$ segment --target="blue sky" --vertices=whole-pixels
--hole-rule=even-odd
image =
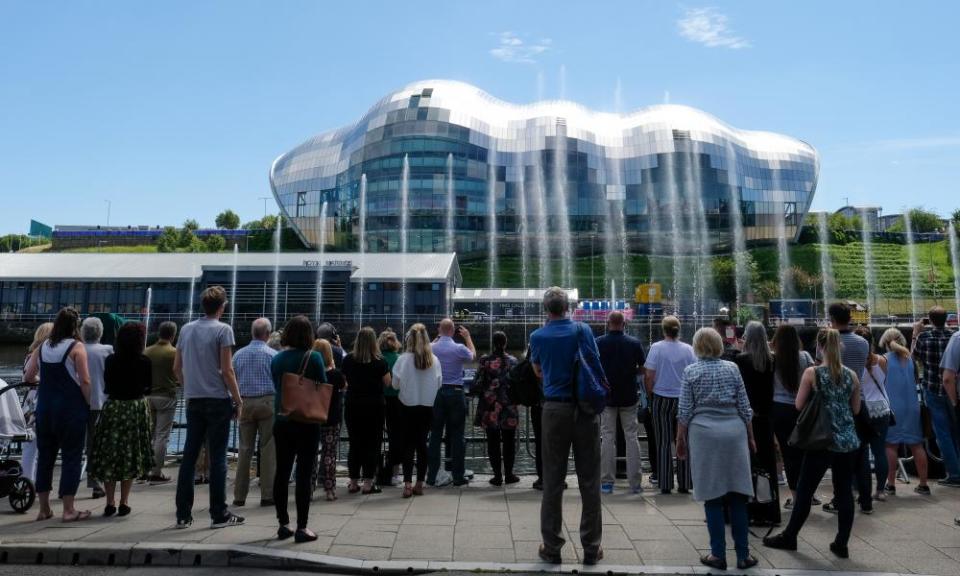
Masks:
[[[887,213],[918,204],[945,213],[959,206],[960,122],[957,106],[960,79],[955,32],[960,3],[848,1],[772,2],[534,1],[434,2],[209,1],[199,2],[43,2],[7,0],[0,7],[0,232],[25,231],[31,217],[52,224],[104,224],[109,199],[112,224],[176,224],[191,216],[206,226],[222,208],[233,208],[245,221],[263,216],[269,165],[276,156],[314,134],[354,121],[381,96],[414,80],[442,77],[468,81],[501,98],[516,102],[565,97],[598,109],[630,109],[668,101],[701,108],[740,128],[780,131],[812,143],[823,159],[814,209],[835,208],[845,203],[881,205]]]

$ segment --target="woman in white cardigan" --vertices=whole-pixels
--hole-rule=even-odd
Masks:
[[[400,355],[394,367],[391,386],[399,390],[399,398],[401,405],[401,421],[404,427],[403,434],[403,460],[402,464],[404,480],[403,498],[423,494],[423,484],[427,471],[428,463],[427,439],[431,426],[434,401],[437,393],[442,384],[442,376],[440,362],[432,352],[428,332],[423,324],[417,323],[410,328],[405,337],[404,353]],[[416,454],[417,480],[415,485],[412,484],[414,454]]]

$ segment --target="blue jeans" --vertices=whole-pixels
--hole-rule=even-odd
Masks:
[[[947,396],[940,396],[928,390],[925,393],[926,403],[930,412],[933,428],[947,474],[949,480],[960,480],[960,435],[952,413],[953,409]]]
[[[221,520],[227,515],[226,492],[226,454],[230,425],[234,412],[231,400],[223,399],[202,398],[188,400],[186,412],[187,424],[187,434],[183,451],[183,459],[179,470],[176,494],[177,519],[183,521],[192,520],[192,509],[194,502],[194,476],[197,462],[201,449],[206,441],[210,461],[209,474],[209,505],[211,518],[215,521]]]
[[[741,494],[729,493],[727,495],[704,502],[708,530],[710,537],[711,554],[716,558],[725,559],[726,553],[724,507],[725,503],[729,511],[731,530],[734,539],[736,554],[738,561],[746,559],[749,554],[748,532],[749,528],[747,508],[747,497]]]
[[[465,466],[465,422],[467,414],[466,398],[461,387],[444,386],[438,391],[433,408],[433,417],[429,442],[429,466],[427,480],[429,484],[435,483],[441,464],[441,446],[445,430],[449,440],[452,457],[452,476],[456,482],[463,481]]]

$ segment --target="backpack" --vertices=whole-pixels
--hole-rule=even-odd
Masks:
[[[511,403],[516,406],[525,406],[530,407],[539,405],[541,401],[541,386],[539,380],[534,371],[533,366],[528,357],[525,358],[508,371],[507,378],[508,387],[507,393]]]
[[[581,412],[589,416],[595,416],[601,414],[606,407],[610,389],[597,352],[595,348],[590,346],[584,335],[584,327],[583,323],[578,323],[577,332],[578,348],[574,363],[573,395]],[[592,338],[592,331],[588,334]]]

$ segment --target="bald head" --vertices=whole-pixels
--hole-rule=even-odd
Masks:
[[[454,322],[448,318],[444,318],[439,324],[439,332],[441,336],[453,336],[454,332]]]
[[[269,340],[272,329],[271,323],[269,319],[261,317],[254,320],[251,327],[251,334],[254,339],[266,342]]]

